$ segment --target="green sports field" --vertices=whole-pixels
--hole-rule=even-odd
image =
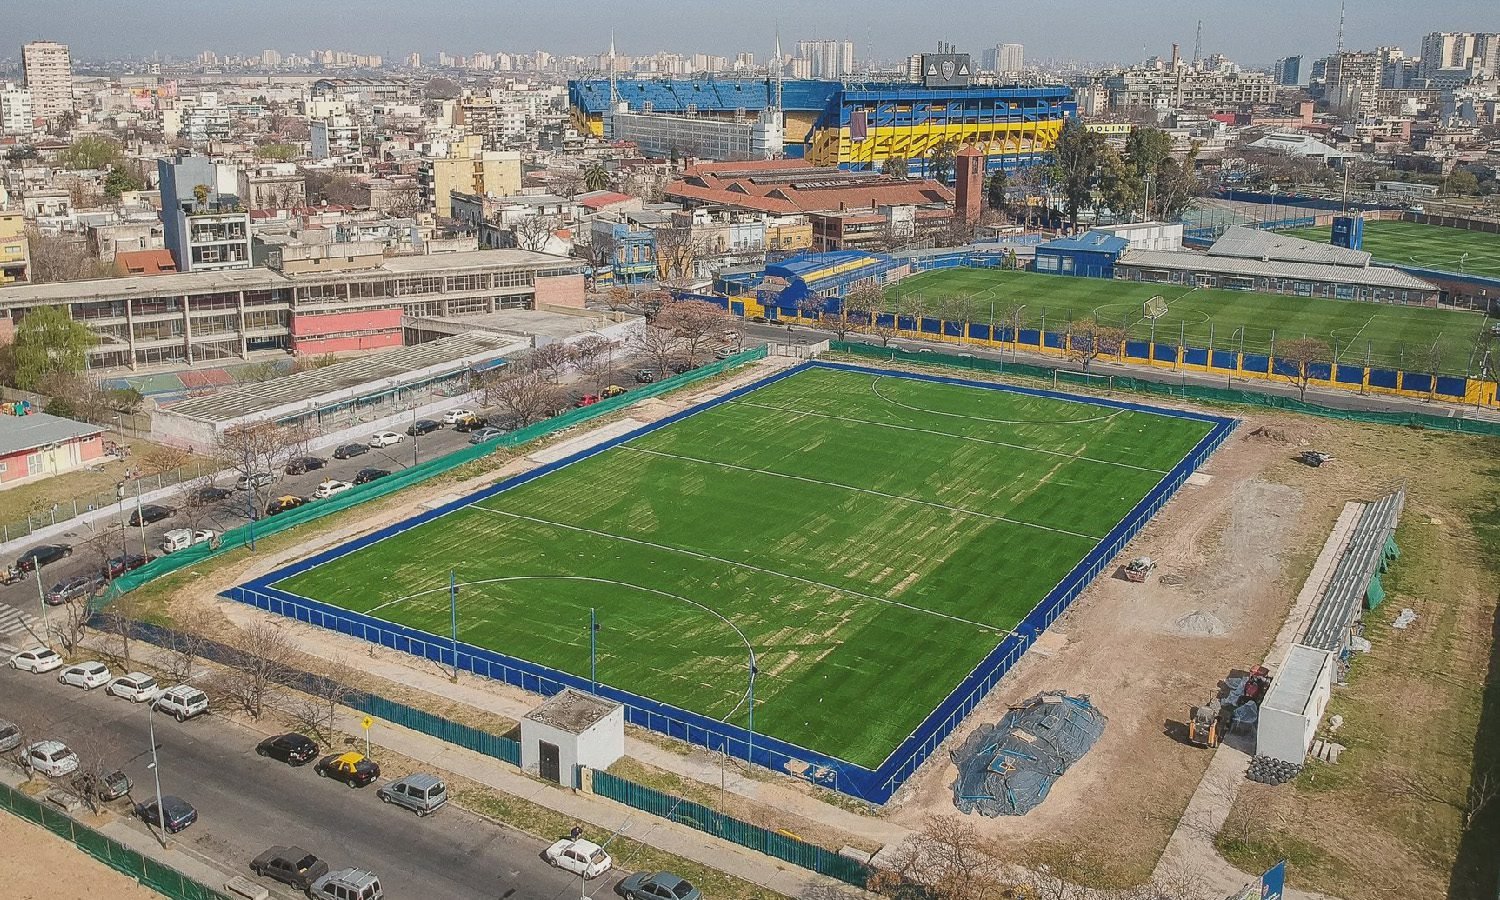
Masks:
[[[1374,259],[1389,263],[1408,264],[1445,271],[1500,278],[1500,235],[1442,226],[1400,221],[1367,221],[1364,226],[1363,249],[1371,253]],[[1285,232],[1292,236],[1325,243],[1330,239],[1330,228],[1324,227]]]
[[[1474,349],[1493,321],[1475,312],[1254,293],[1050,275],[1017,271],[961,268],[932,271],[905,279],[888,289],[888,308],[909,311],[917,296],[930,317],[945,314],[951,297],[968,296],[971,322],[1007,324],[1019,306],[1022,327],[1059,330],[1068,322],[1093,318],[1127,327],[1132,337],[1145,340],[1153,335],[1152,323],[1144,317],[1144,302],[1156,295],[1166,299],[1169,313],[1157,320],[1154,333],[1157,340],[1202,348],[1243,349],[1247,352],[1269,353],[1273,339],[1316,337],[1327,341],[1341,361],[1399,368],[1408,363],[1418,365],[1433,345],[1440,347],[1445,374],[1467,374]]]
[[[1005,636],[1210,430],[1207,422],[864,372],[811,368],[284,580],[277,588],[441,635],[449,634],[448,570],[457,568],[461,640],[588,678],[590,608],[597,609],[599,681],[711,717],[746,726],[747,641],[758,657],[754,731],[874,769]]]

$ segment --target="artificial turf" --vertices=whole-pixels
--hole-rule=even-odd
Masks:
[[[457,570],[461,640],[588,678],[590,608],[599,618],[597,677],[604,683],[718,719],[747,725],[748,643],[757,655],[754,731],[874,769],[1136,503],[1209,432],[1208,422],[862,371],[808,369],[281,581],[280,589],[442,635],[449,634],[448,572]]]
[[[1367,221],[1364,225],[1363,249],[1371,253],[1373,259],[1394,264],[1407,264],[1444,271],[1500,278],[1500,234],[1404,221]],[[1330,227],[1289,230],[1289,235],[1323,243],[1330,241]]]
[[[968,297],[970,322],[1009,325],[1018,313],[1021,327],[1063,331],[1068,322],[1090,319],[1126,327],[1132,337],[1197,347],[1270,354],[1274,341],[1314,336],[1327,342],[1340,362],[1424,371],[1431,347],[1438,346],[1444,374],[1468,374],[1482,355],[1475,353],[1492,322],[1479,312],[1289,296],[1053,275],[997,269],[958,268],[927,272],[902,280],[887,290],[888,308],[910,312],[919,298],[927,316],[951,315],[952,297]],[[1168,312],[1153,323],[1145,317],[1144,303],[1156,295],[1168,302]]]

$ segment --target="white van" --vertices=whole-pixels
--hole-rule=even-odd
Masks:
[[[216,531],[208,529],[201,529],[195,530],[183,528],[169,530],[164,533],[160,548],[165,555],[199,543],[212,542],[217,535]]]
[[[177,685],[162,692],[154,702],[154,707],[158,710],[173,716],[180,722],[207,712],[209,703],[206,695],[200,690],[190,685]]]

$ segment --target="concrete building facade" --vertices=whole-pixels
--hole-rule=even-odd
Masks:
[[[440,218],[452,218],[451,194],[455,191],[466,194],[493,194],[499,196],[519,194],[521,189],[521,155],[517,151],[470,150],[468,145],[460,145],[454,154],[444,158],[427,158],[422,161],[418,174],[424,205]]]
[[[6,81],[0,88],[0,133],[11,135],[28,135],[34,131],[34,111],[31,90]]]
[[[247,268],[251,267],[250,217],[232,191],[236,173],[233,167],[222,166],[208,157],[194,154],[180,154],[176,157],[157,160],[161,194],[165,246],[172,254],[180,273],[205,272]]]
[[[22,65],[25,86],[31,93],[35,115],[54,121],[64,114],[73,111],[73,88],[69,45],[51,41],[33,41],[22,46]]]

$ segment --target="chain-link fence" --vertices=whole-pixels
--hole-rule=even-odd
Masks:
[[[222,466],[209,459],[195,459],[192,464],[164,472],[130,478],[126,480],[123,490],[116,488],[52,504],[47,508],[28,512],[0,522],[0,544],[28,536],[36,530],[72,520],[88,513],[107,508],[121,508],[127,515],[144,495],[222,471]]]

